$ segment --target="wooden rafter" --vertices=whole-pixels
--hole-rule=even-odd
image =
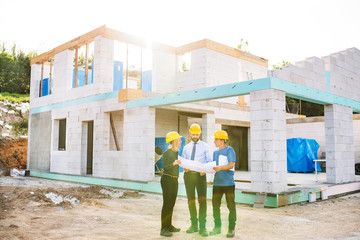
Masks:
[[[30,64],[42,63],[48,61],[49,58],[53,58],[56,54],[68,49],[71,50],[93,42],[96,36],[102,36],[102,37],[139,46],[145,48],[151,48],[151,49],[178,55],[182,55],[185,53],[201,48],[207,48],[217,52],[225,54],[236,58],[241,59],[263,66],[268,67],[268,60],[254,55],[240,50],[236,48],[230,47],[211,40],[206,39],[195,42],[182,46],[178,47],[174,47],[167,45],[155,42],[150,43],[144,38],[137,37],[132,35],[108,28],[106,28],[106,24],[96,29],[78,37],[47,52],[36,57],[31,60]]]
[[[32,65],[33,64],[40,63],[48,61],[48,59],[55,56],[56,54],[68,49],[73,49],[77,47],[81,47],[87,43],[91,43],[94,39],[97,36],[101,35],[105,32],[106,28],[106,24],[102,26],[89,32],[74,39],[55,48],[51,50],[32,59],[31,60],[30,64]]]
[[[80,49],[76,48],[75,51],[75,69],[74,84],[74,88],[77,88],[78,70],[78,53],[79,51],[78,50]]]
[[[88,63],[89,47],[89,43],[86,43],[85,59],[85,85],[89,84],[88,83]]]
[[[49,94],[51,94],[52,79],[52,74],[53,62],[54,61],[50,60],[50,67],[49,82]]]
[[[40,98],[42,96],[43,88],[43,82],[44,68],[44,63],[42,63],[41,66],[41,72],[40,87]]]

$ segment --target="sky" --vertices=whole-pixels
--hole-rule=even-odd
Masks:
[[[269,60],[269,70],[274,64],[279,65],[283,60],[293,63],[303,60],[308,57],[321,57],[353,47],[360,49],[360,0],[208,0],[89,0],[85,1],[73,0],[0,0],[0,42],[5,44],[9,48],[15,43],[23,52],[35,51],[42,53],[47,51],[105,24],[110,28],[161,43],[176,47],[206,38],[236,48],[242,38],[249,42],[246,51]]]

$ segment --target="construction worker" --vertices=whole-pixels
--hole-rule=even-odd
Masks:
[[[206,230],[206,216],[207,210],[206,195],[207,189],[206,174],[193,171],[189,171],[188,169],[184,169],[184,180],[188,201],[188,206],[190,214],[191,225],[186,232],[189,233],[199,232],[200,235],[205,237],[209,235]],[[183,158],[193,160],[202,163],[206,163],[212,161],[210,150],[208,144],[200,140],[201,129],[198,124],[192,124],[189,130],[189,134],[191,138],[191,142],[186,145],[183,150],[182,156]],[[195,201],[195,190],[197,191],[199,206],[199,220],[197,216],[197,211]]]
[[[214,142],[218,150],[213,152],[213,158],[216,162],[216,166],[212,168],[216,171],[214,178],[213,189],[212,206],[213,204],[214,229],[210,233],[210,235],[216,235],[221,233],[221,224],[220,209],[221,201],[223,194],[225,194],[228,210],[229,208],[229,222],[228,231],[226,237],[231,238],[235,236],[236,211],[235,200],[235,189],[234,172],[234,168],[236,157],[234,149],[226,144],[228,140],[228,135],[226,131],[220,130],[215,132],[214,137],[215,138]]]
[[[178,191],[178,185],[179,167],[178,165],[182,163],[178,158],[178,152],[181,145],[181,136],[176,132],[169,132],[166,136],[166,143],[170,143],[171,145],[167,151],[163,155],[163,164],[164,170],[163,174],[161,178],[161,185],[163,193],[163,204],[161,214],[161,229],[160,236],[171,237],[173,234],[173,232],[179,232],[181,228],[177,228],[172,225],[172,218],[173,210],[175,203]]]

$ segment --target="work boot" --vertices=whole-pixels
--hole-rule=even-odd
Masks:
[[[162,229],[160,233],[161,236],[168,237],[172,237],[173,235],[170,231],[166,229]]]
[[[234,229],[229,229],[227,234],[226,237],[229,238],[233,238],[235,236],[235,232]]]
[[[207,237],[208,235],[208,231],[207,233],[206,229],[200,229],[199,234],[203,237]]]
[[[192,225],[189,227],[190,228],[186,230],[186,233],[193,233],[198,232],[198,227],[196,225]]]
[[[210,236],[213,236],[221,233],[221,228],[219,227],[214,227],[212,231],[210,232]]]
[[[170,232],[180,232],[180,228],[177,228],[172,225],[168,228],[169,233]]]

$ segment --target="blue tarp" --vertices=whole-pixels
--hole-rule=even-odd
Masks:
[[[123,89],[123,63],[118,61],[114,61],[114,76],[113,87],[113,91],[117,91],[118,90]]]
[[[317,156],[317,152],[319,148],[319,144],[314,139],[292,138],[287,140],[287,168],[288,172],[302,172],[306,173],[315,171],[315,164],[314,159],[318,159]],[[322,171],[320,167],[318,162],[316,162],[317,169],[318,173]]]
[[[152,91],[152,70],[147,70],[149,71],[143,71],[142,74],[141,84],[141,89],[147,91]]]
[[[78,77],[77,86],[77,87],[84,86],[85,84],[85,70],[78,70],[78,74],[77,79]],[[91,71],[88,71],[88,84],[92,84],[93,82],[93,63],[91,63],[92,68]],[[72,86],[74,89],[75,85],[75,80],[74,82],[75,74],[75,69],[73,69],[73,77]]]
[[[158,137],[160,138],[155,138],[155,146],[160,146],[163,152],[163,153],[167,150],[170,145],[169,143],[166,143],[166,138],[164,137]],[[178,155],[181,156],[183,148],[184,148],[186,139],[183,136],[181,139],[182,143],[180,148],[179,149]],[[163,167],[163,158],[162,156],[156,164],[157,167],[162,169]],[[181,172],[184,170],[180,167],[179,170]]]
[[[42,95],[43,96],[49,95],[49,78],[45,78],[44,80],[43,78],[43,82]]]

